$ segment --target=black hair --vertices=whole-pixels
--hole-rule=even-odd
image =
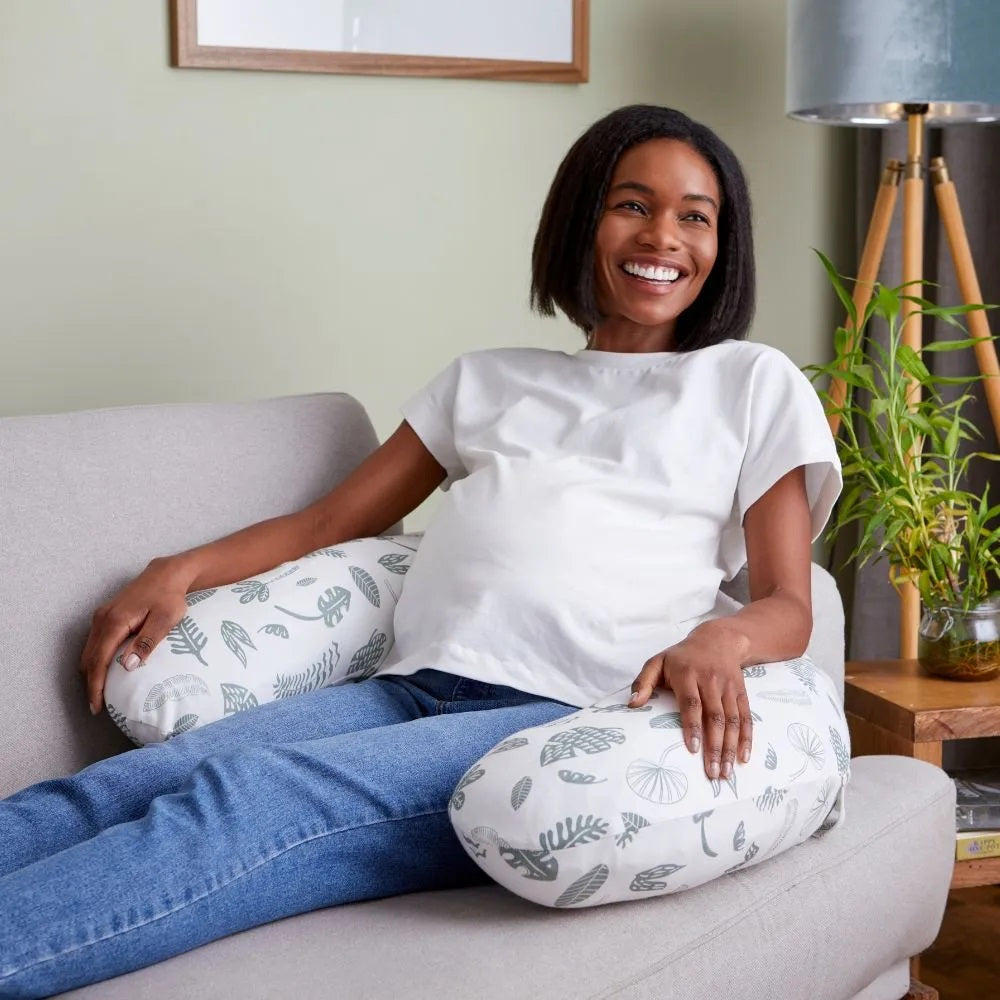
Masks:
[[[618,109],[596,122],[576,140],[560,165],[545,201],[533,247],[531,306],[542,315],[554,316],[557,306],[579,327],[589,333],[601,319],[596,300],[593,245],[613,171],[623,152],[650,139],[667,138],[686,142],[712,166],[722,193],[718,227],[718,257],[697,299],[678,317],[674,345],[677,351],[691,351],[728,339],[746,339],[755,306],[755,275],[749,191],[743,171],[734,153],[712,130],[674,109],[650,105],[632,105]]]

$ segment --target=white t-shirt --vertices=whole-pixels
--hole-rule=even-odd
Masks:
[[[746,561],[742,521],[746,510],[788,471],[804,465],[814,540],[820,535],[841,488],[840,465],[821,402],[810,382],[786,355],[764,344],[730,340],[697,351],[635,354],[585,350],[573,354],[532,348],[486,350],[461,356],[402,407],[403,416],[447,473],[444,497],[421,542],[394,615],[395,643],[379,674],[409,674],[427,666],[489,683],[508,685],[580,707],[631,684],[647,658],[684,638],[699,622],[718,615],[718,586],[734,577]]]

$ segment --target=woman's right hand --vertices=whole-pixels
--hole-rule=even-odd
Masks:
[[[187,613],[185,596],[192,577],[171,559],[154,559],[142,573],[110,600],[95,610],[79,668],[86,681],[88,699],[92,713],[97,714],[103,706],[104,687],[113,654],[130,636],[134,636],[122,652],[122,663],[126,670],[134,669],[147,659],[154,649]]]

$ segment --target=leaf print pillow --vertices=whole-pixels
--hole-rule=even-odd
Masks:
[[[745,668],[744,675],[755,727],[751,762],[736,765],[730,780],[708,780],[701,754],[690,754],[683,742],[678,707],[673,693],[658,688],[649,702],[637,710],[627,707],[627,688],[554,722],[513,734],[472,765],[457,786],[448,805],[451,822],[469,856],[493,879],[524,898],[552,907],[594,906],[676,892],[760,863],[815,835],[824,834],[843,819],[843,792],[850,773],[849,736],[838,690],[832,680],[806,657]]]
[[[120,648],[107,678],[105,696],[108,712],[125,735],[138,745],[162,741],[235,712],[330,685],[366,678],[376,671],[393,644],[393,613],[421,535],[399,535],[360,539],[319,550],[251,579],[187,595],[188,614],[157,647],[142,667],[128,673],[120,664]]]

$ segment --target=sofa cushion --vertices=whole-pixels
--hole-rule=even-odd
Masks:
[[[702,754],[686,750],[676,696],[659,688],[641,709],[627,707],[627,688],[557,721],[517,732],[468,768],[449,803],[449,817],[470,858],[500,884],[534,902],[557,907],[594,906],[686,890],[737,869],[758,865],[842,819],[841,794],[850,774],[849,734],[833,680],[804,658],[746,667],[743,672],[755,725],[751,761],[737,764],[727,780],[708,780]]]
[[[718,996],[763,1000],[809,996],[810,1000],[845,1000],[866,991],[864,1000],[899,1000],[898,980],[884,971],[926,948],[937,934],[953,867],[955,787],[942,770],[907,757],[857,757],[845,799],[849,820],[821,839],[813,839],[748,871],[740,871],[684,893],[618,906],[568,911],[538,907],[496,886],[418,894],[316,911],[228,937],[146,969],[63,995],[74,1000],[175,1000],[238,1000],[261,995],[308,996],[336,996],[369,1000],[433,1000],[473,996],[480,1000],[578,1000],[583,997],[676,1000]]]
[[[254,578],[187,595],[188,612],[139,668],[127,672],[121,664],[126,642],[115,655],[105,686],[106,709],[123,733],[137,745],[160,741],[261,704],[324,687],[372,676],[393,643],[393,614],[410,561],[418,546],[419,535],[399,535],[358,539],[315,551]]]

